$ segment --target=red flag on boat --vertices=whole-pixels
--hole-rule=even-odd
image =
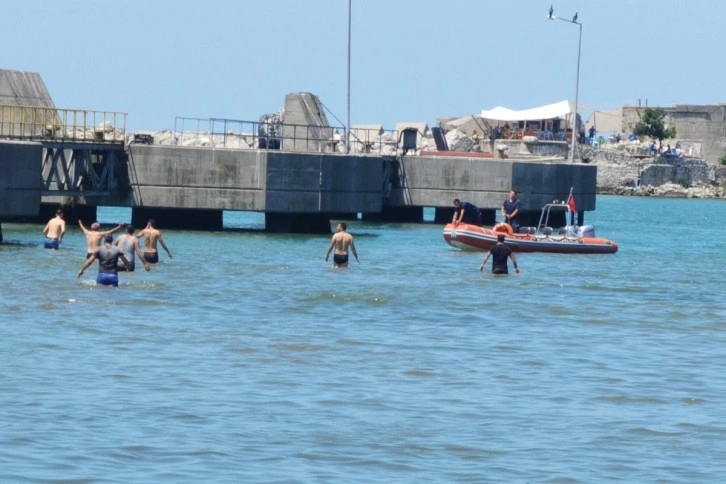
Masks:
[[[568,207],[571,212],[576,212],[576,205],[574,197],[571,192],[570,194],[567,201],[567,203]]]

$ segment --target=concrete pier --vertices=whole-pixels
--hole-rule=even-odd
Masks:
[[[543,204],[565,199],[573,186],[582,223],[582,212],[595,209],[597,167],[589,164],[571,164],[560,159],[542,160],[478,158],[461,156],[407,155],[396,157],[334,153],[303,153],[272,150],[130,144],[127,148],[128,183],[112,193],[86,196],[82,190],[72,200],[72,208],[85,220],[95,213],[95,206],[132,206],[132,223],[140,228],[152,217],[164,228],[220,230],[223,210],[265,212],[266,230],[273,232],[330,232],[330,219],[346,219],[362,212],[364,220],[423,223],[423,207],[436,207],[436,223],[445,223],[451,220],[453,199],[467,200],[483,208],[484,224],[493,224],[498,210],[512,187],[520,192],[523,225],[536,225]],[[24,161],[12,165],[22,171],[2,180],[18,198],[4,194],[4,209],[23,200],[24,213],[40,213],[41,194],[39,188],[41,157],[40,144],[4,143],[4,153],[20,153]],[[49,214],[58,207],[59,197],[42,197]],[[82,212],[81,206],[94,212]],[[1,159],[16,158],[6,155]]]

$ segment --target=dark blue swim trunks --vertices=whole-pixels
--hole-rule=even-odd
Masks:
[[[60,243],[59,239],[55,238],[50,238],[46,237],[44,243],[44,248],[49,249],[59,249],[59,243]]]
[[[158,252],[144,252],[144,259],[149,263],[158,263]]]
[[[117,274],[109,273],[103,273],[99,272],[97,276],[96,283],[102,285],[112,286],[117,287],[119,282]]]

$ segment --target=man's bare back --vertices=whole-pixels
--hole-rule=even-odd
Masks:
[[[349,248],[353,243],[353,239],[351,235],[345,232],[339,232],[334,234],[332,238],[332,242],[334,246],[334,253],[343,255],[344,254],[348,254]]]
[[[166,245],[164,241],[160,230],[155,227],[155,222],[151,219],[145,228],[138,233],[138,237],[144,239],[144,253],[147,254],[158,254],[157,244],[161,245],[167,253],[170,258],[172,258],[172,254]]]
[[[343,222],[337,225],[336,232],[332,237],[326,256],[326,261],[328,261],[330,253],[334,250],[334,267],[348,267],[348,251],[350,250],[353,254],[358,262],[360,263],[352,235],[346,232],[347,226]]]
[[[44,248],[58,250],[66,229],[66,224],[64,219],[63,210],[58,209],[54,218],[51,219],[46,225],[43,230],[43,234],[45,235]]]
[[[46,237],[54,239],[61,239],[65,231],[65,222],[62,217],[56,216],[48,222],[43,232]]]
[[[114,228],[108,231],[99,231],[100,225],[97,221],[91,225],[91,229],[86,228],[79,218],[78,223],[86,238],[87,244],[87,255],[93,254],[100,246],[101,240],[107,235],[112,234],[122,228],[124,224],[119,224]]]

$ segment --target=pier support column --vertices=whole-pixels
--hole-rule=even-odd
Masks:
[[[411,207],[405,206],[383,206],[381,213],[363,213],[363,220],[367,221],[413,223],[423,223],[423,207],[419,207],[415,206]]]
[[[89,205],[69,205],[47,204],[40,204],[39,213],[37,223],[45,223],[55,216],[56,210],[60,209],[63,210],[65,223],[69,226],[78,226],[78,220],[81,220],[86,226],[90,226],[93,222],[97,221],[97,207]]]
[[[132,218],[131,222],[137,229],[143,229],[146,225],[149,219],[154,219],[160,228],[169,229],[194,230],[222,230],[223,226],[223,210],[199,209],[178,209],[160,208],[134,207],[132,210]]]
[[[454,208],[444,207],[435,207],[434,223],[439,224],[445,224],[450,223],[453,217]]]
[[[272,233],[300,233],[331,234],[331,214],[319,213],[306,213],[302,214],[286,213],[265,213],[265,231]]]

